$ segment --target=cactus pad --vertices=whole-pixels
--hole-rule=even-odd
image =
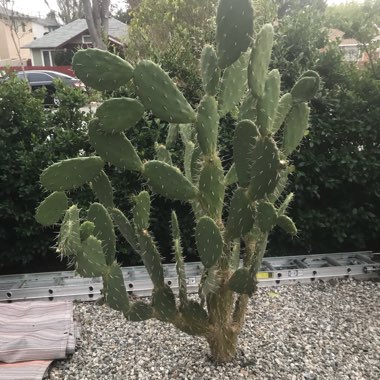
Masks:
[[[135,149],[128,138],[126,137],[124,133],[112,134],[107,134],[101,131],[98,125],[98,119],[93,119],[88,126],[89,130],[88,134],[90,143],[102,158],[120,169],[135,171],[141,171],[143,166],[143,165]]]
[[[112,185],[106,173],[102,170],[98,176],[94,178],[91,182],[91,187],[97,199],[106,207],[114,207],[113,192]]]
[[[251,179],[248,189],[249,198],[253,201],[264,198],[275,190],[277,184],[280,178],[280,172],[282,164],[281,165],[279,151],[273,139],[268,137],[261,137],[257,139],[255,147],[252,152]]]
[[[306,77],[302,77],[296,82],[291,91],[292,98],[294,103],[298,103],[307,102],[313,98],[317,92],[319,88],[319,79],[313,76],[308,77],[304,76]]]
[[[223,169],[220,160],[215,158],[205,162],[200,175],[199,184],[200,196],[207,211],[207,215],[216,220],[221,220],[224,201],[224,194],[225,190]]]
[[[189,180],[182,174],[178,168],[169,165],[163,162],[153,160],[145,163],[144,167],[143,176],[148,179],[149,184],[155,192],[165,197],[183,201],[188,201],[197,197],[198,193],[197,188],[193,186]]]
[[[35,218],[37,222],[44,226],[49,226],[54,224],[58,222],[65,213],[65,212],[68,207],[68,200],[65,193],[61,191],[59,192],[56,191],[48,196],[37,208]]]
[[[280,75],[279,71],[275,69],[270,72],[267,77],[265,84],[265,88],[263,96],[258,100],[257,109],[257,124],[259,125],[260,131],[262,135],[267,135],[271,132],[272,126],[274,122],[277,111],[280,93]]]
[[[310,110],[306,103],[298,103],[293,107],[286,120],[285,125],[283,141],[283,150],[286,155],[290,155],[297,147],[303,138],[308,127],[309,114]]]
[[[92,157],[80,157],[61,161],[50,166],[42,172],[40,178],[42,186],[51,191],[61,191],[70,190],[82,186],[97,176],[103,168],[104,164],[103,160],[99,157],[94,156]]]
[[[246,294],[250,296],[254,293],[257,287],[256,281],[250,272],[247,268],[240,268],[234,272],[228,283],[229,288],[239,294]]]
[[[252,49],[248,70],[248,85],[254,96],[258,99],[262,97],[264,93],[267,73],[270,61],[273,43],[274,31],[271,24],[265,24],[258,34],[254,45]]]
[[[78,252],[76,262],[76,271],[80,276],[85,277],[97,277],[102,276],[105,271],[106,271],[107,267],[101,241],[97,239],[93,236],[89,236],[82,244],[83,250]]]
[[[135,99],[125,98],[113,98],[102,103],[96,111],[95,115],[98,119],[98,125],[105,133],[118,133],[131,128],[141,119],[144,113],[144,108],[142,104]]]
[[[83,243],[91,234],[92,236],[95,228],[95,224],[89,221],[84,221],[80,226],[80,238]]]
[[[219,96],[219,111],[220,117],[222,117],[232,110],[240,101],[244,94],[246,90],[247,86],[247,77],[246,72],[248,63],[249,55],[248,53],[245,53],[232,65],[225,70],[223,74]]]
[[[129,301],[127,293],[125,286],[124,279],[121,269],[116,261],[107,267],[105,272],[103,275],[103,292],[106,302],[112,309],[126,313],[129,311]]]
[[[167,284],[162,287],[154,288],[152,294],[152,305],[157,318],[162,321],[167,322],[173,320],[176,316],[177,312],[174,294],[171,289]]]
[[[235,184],[238,180],[235,163],[233,163],[227,173],[224,180],[225,187]]]
[[[254,122],[256,122],[257,116],[257,109],[256,111],[257,103],[257,99],[253,96],[251,92],[249,91],[244,98],[240,107],[238,116],[238,120],[250,120]]]
[[[212,267],[218,261],[222,254],[223,250],[223,240],[219,229],[214,220],[207,216],[203,216],[198,222],[196,226],[196,230],[195,234],[197,247],[199,255],[203,265],[207,268]]]
[[[253,225],[254,219],[254,210],[246,194],[246,190],[242,188],[238,188],[235,192],[232,198],[229,211],[229,214],[226,225],[226,235],[231,239],[239,238],[249,232]]]
[[[293,103],[293,99],[291,94],[289,93],[285,93],[280,99],[278,105],[277,110],[271,130],[272,134],[274,134],[279,130],[292,107]]]
[[[218,90],[220,75],[220,70],[218,66],[217,58],[216,53],[212,46],[208,45],[205,45],[202,51],[201,60],[201,70],[203,89],[207,95],[215,96]]]
[[[141,301],[136,301],[138,302],[133,303],[130,308],[128,312],[124,315],[126,316],[127,320],[134,322],[138,322],[147,320],[153,317],[153,309],[150,305],[146,303]]]
[[[205,334],[208,330],[208,325],[209,325],[207,312],[203,308],[199,303],[193,300],[189,300],[187,304],[183,306],[180,310],[186,324],[187,332],[192,335],[200,335]]]
[[[129,82],[133,75],[133,67],[126,61],[115,55],[103,50],[89,48],[87,49],[78,51],[74,56],[72,65],[75,72],[76,76],[88,86],[100,91],[111,91],[115,90]]]
[[[109,265],[112,264],[115,259],[116,241],[114,229],[113,225],[112,220],[106,208],[101,204],[97,203],[93,203],[90,207],[87,214],[87,219],[94,223],[95,227],[94,232],[94,236],[100,240],[101,240],[107,264]]]
[[[296,235],[297,233],[297,228],[294,223],[289,217],[285,215],[281,215],[277,220],[276,222],[278,226],[291,235]]]
[[[260,202],[257,207],[257,223],[262,232],[268,232],[275,226],[277,219],[277,213],[272,203],[268,202]]]
[[[233,6],[231,0],[220,0],[217,12],[217,22],[216,35],[217,53],[219,66],[223,69],[234,63],[248,48],[250,46],[253,33],[253,8],[251,0],[233,0]]]
[[[195,119],[195,113],[187,101],[168,75],[156,64],[148,60],[144,60],[139,62],[134,71],[134,82],[136,86],[136,91],[142,102],[146,108],[152,110],[155,115],[161,119],[173,123],[192,123]]]
[[[117,227],[120,232],[134,250],[136,252],[138,252],[138,246],[137,237],[134,229],[129,221],[125,216],[119,209],[115,208],[110,208],[109,211],[113,221]]]
[[[136,229],[141,230],[148,229],[149,225],[150,213],[150,197],[148,192],[142,190],[138,195],[133,197],[133,200],[135,204],[133,208],[133,221]]]
[[[57,252],[64,256],[68,257],[77,255],[78,252],[82,250],[81,240],[80,235],[80,228],[79,211],[80,211],[76,205],[72,205],[66,212],[62,223],[60,229],[59,235],[58,237]]]
[[[256,139],[260,136],[259,132],[255,124],[249,120],[244,120],[239,122],[235,129],[233,140],[233,156],[237,175],[239,184],[244,187],[248,186],[250,182],[251,178],[251,168],[252,152],[256,143]]]
[[[219,124],[219,116],[217,107],[217,103],[214,97],[205,94],[199,105],[196,123],[197,136],[198,142],[202,150],[205,155],[215,155],[217,148],[217,143]]]
[[[169,126],[165,144],[167,149],[168,149],[172,148],[175,144],[178,137],[179,131],[179,125],[177,124],[170,124]]]

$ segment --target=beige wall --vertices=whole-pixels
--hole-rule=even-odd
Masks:
[[[0,66],[10,65],[13,66],[19,66],[20,63],[15,45],[12,39],[11,30],[7,21],[1,18],[0,19]],[[28,21],[24,21],[25,23],[25,33],[20,25],[18,29],[18,39],[16,36],[16,42],[20,51],[24,63],[31,58],[31,53],[29,49],[20,49],[22,45],[23,46],[33,41],[32,23]]]

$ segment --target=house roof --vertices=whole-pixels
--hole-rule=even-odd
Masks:
[[[57,29],[41,37],[22,47],[23,48],[37,49],[46,48],[58,48],[74,38],[88,30],[87,23],[85,19],[78,19]],[[109,37],[118,41],[125,37],[127,33],[127,25],[113,18],[109,18]]]
[[[345,38],[345,32],[342,31],[338,29],[329,29],[329,33],[328,37],[330,41],[340,40],[339,41],[339,46],[353,46],[360,45],[360,44],[356,39],[352,38]]]
[[[15,11],[11,9],[5,8],[1,6],[0,7],[0,17],[2,16],[6,16],[6,17],[10,16],[14,18],[31,19],[31,17],[25,14]]]

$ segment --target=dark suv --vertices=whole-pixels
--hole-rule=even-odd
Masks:
[[[35,90],[42,87],[46,87],[47,93],[45,100],[45,104],[50,105],[58,105],[59,102],[55,95],[56,90],[53,82],[55,79],[59,79],[66,84],[70,86],[78,88],[85,89],[85,85],[78,79],[62,73],[54,71],[45,70],[27,70],[23,71],[16,72],[17,78],[28,80],[29,83],[32,90]]]

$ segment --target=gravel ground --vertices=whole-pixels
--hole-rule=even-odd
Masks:
[[[128,323],[120,314],[105,307],[96,306],[92,303],[79,303],[75,305],[75,315],[81,326],[81,340],[79,349],[69,360],[55,362],[47,379],[67,380],[184,379],[206,380],[210,379],[307,380],[363,380],[380,380],[380,283],[346,280],[327,284],[298,285],[269,289],[260,289],[250,304],[244,328],[240,336],[239,351],[235,360],[225,365],[216,366],[210,362],[207,344],[203,338],[191,337],[179,331],[170,325],[153,320],[141,323]]]

